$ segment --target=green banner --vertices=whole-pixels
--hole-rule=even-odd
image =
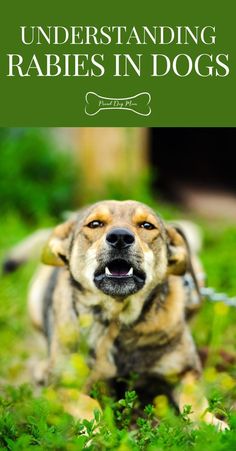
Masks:
[[[0,87],[1,99],[0,126],[135,126],[156,127],[161,126],[232,127],[236,125],[236,76],[235,34],[236,10],[235,1],[217,2],[212,0],[195,2],[187,0],[173,1],[151,0],[147,2],[127,1],[110,2],[106,0],[98,2],[79,2],[75,0],[60,3],[56,0],[35,2],[23,0],[19,2],[3,2],[0,20]]]

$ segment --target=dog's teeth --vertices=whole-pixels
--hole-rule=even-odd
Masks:
[[[105,267],[105,275],[108,275],[109,276],[113,274],[109,271],[108,267]]]
[[[127,274],[128,276],[132,276],[133,274],[133,268],[132,266]]]

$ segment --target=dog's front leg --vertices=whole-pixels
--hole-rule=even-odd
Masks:
[[[119,322],[114,320],[109,325],[103,337],[98,341],[96,351],[96,358],[95,362],[94,367],[86,383],[85,387],[85,391],[88,392],[91,388],[94,383],[100,380],[107,380],[115,376],[117,371],[116,367],[114,363],[111,359],[111,352],[114,345],[114,342],[118,335],[120,328]]]
[[[87,394],[82,392],[83,379],[86,377],[88,369],[84,362],[83,374],[80,374],[76,364],[76,360],[78,356],[79,330],[73,322],[57,325],[54,331],[51,342],[49,359],[45,374],[47,379],[47,383],[52,384],[65,411],[78,419],[85,419],[90,420],[94,418],[94,410],[102,410],[97,400],[93,399]],[[82,361],[79,359],[79,367]]]
[[[180,383],[174,392],[174,397],[177,404],[181,413],[183,412],[186,405],[191,405],[191,411],[188,416],[191,421],[196,422],[203,421],[207,423],[216,426],[217,430],[223,431],[230,428],[229,427],[226,422],[219,419],[213,414],[209,410],[209,404],[207,400],[203,395],[203,393],[199,385],[199,376],[193,371],[189,371],[182,378]]]

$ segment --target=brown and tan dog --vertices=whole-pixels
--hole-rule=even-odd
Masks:
[[[191,416],[193,420],[203,419],[207,422],[214,424],[221,429],[225,429],[227,425],[207,411],[208,404],[198,387],[198,380],[201,373],[201,365],[186,318],[195,310],[199,309],[198,288],[195,275],[200,270],[196,256],[191,255],[186,240],[177,228],[166,224],[152,209],[145,205],[134,201],[104,201],[91,206],[81,211],[70,220],[55,228],[48,241],[43,254],[43,265],[32,282],[29,301],[31,316],[35,325],[42,330],[48,339],[50,354],[48,369],[49,378],[60,370],[60,365],[66,364],[62,357],[78,348],[81,334],[85,333],[88,350],[87,358],[91,373],[86,385],[87,391],[97,380],[108,380],[120,377],[128,377],[133,371],[139,375],[137,385],[145,386],[150,378],[155,381],[162,380],[171,385],[174,399],[181,412],[185,404],[192,404],[192,412]],[[88,315],[93,319],[86,331],[80,330],[78,317]],[[186,285],[186,276],[192,280],[192,285]]]

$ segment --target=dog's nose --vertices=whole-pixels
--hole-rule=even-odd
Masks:
[[[117,228],[113,229],[107,234],[106,239],[107,243],[113,247],[119,249],[130,247],[135,240],[135,236],[132,232],[125,228]]]

